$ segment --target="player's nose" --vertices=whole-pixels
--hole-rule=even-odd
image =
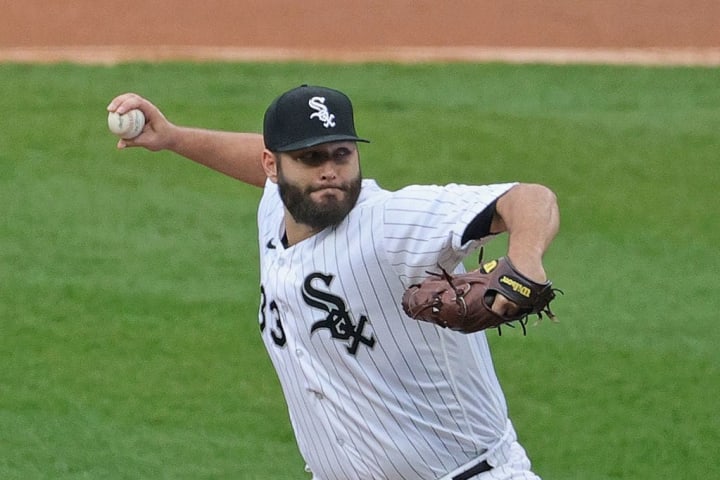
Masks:
[[[323,163],[320,167],[320,178],[324,181],[337,179],[337,166],[332,161],[328,161]]]

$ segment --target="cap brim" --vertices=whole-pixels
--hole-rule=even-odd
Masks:
[[[279,152],[285,152],[304,149],[323,144],[329,143],[347,141],[369,143],[371,141],[353,136],[343,135],[328,135],[330,136],[325,136],[308,139],[275,148],[274,151]]]

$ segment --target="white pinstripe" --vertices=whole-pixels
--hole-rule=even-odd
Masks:
[[[460,239],[466,225],[498,196],[508,189],[510,184],[481,187],[453,185],[442,187],[410,187],[394,193],[382,190],[373,181],[365,180],[358,204],[343,222],[287,249],[282,246],[283,209],[275,184],[267,183],[258,213],[261,267],[263,339],[284,391],[299,447],[316,480],[389,479],[435,479],[490,450],[496,465],[508,460],[510,447],[506,404],[493,368],[484,334],[463,335],[406,318],[398,301],[406,287],[440,265],[449,270],[462,267],[461,260],[482,242],[473,241],[461,246]]]

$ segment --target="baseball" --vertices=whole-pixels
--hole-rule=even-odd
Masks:
[[[115,112],[110,112],[108,115],[108,127],[112,133],[124,139],[131,139],[138,136],[143,130],[145,123],[145,117],[141,110],[137,109],[133,109],[124,114],[119,114]]]

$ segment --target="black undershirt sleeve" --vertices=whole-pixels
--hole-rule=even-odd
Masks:
[[[469,241],[480,239],[492,233],[490,231],[492,222],[496,209],[496,204],[497,200],[495,200],[476,216],[467,226],[462,236],[461,243],[463,244]]]

